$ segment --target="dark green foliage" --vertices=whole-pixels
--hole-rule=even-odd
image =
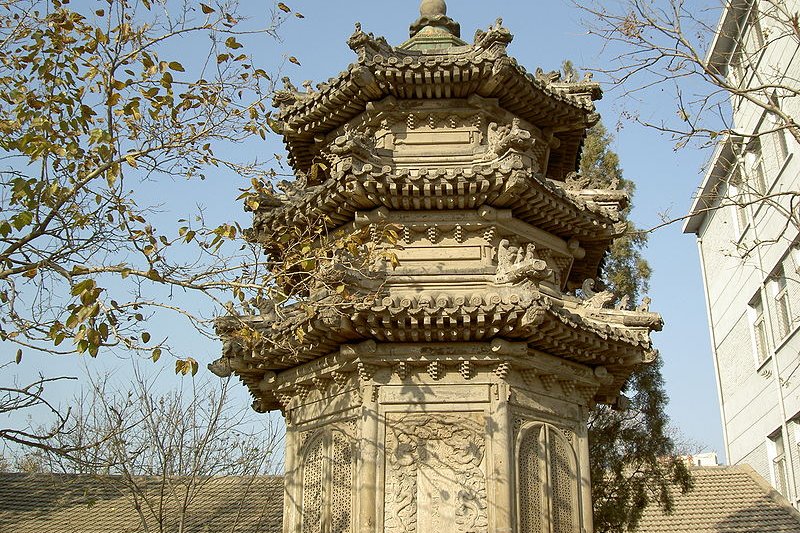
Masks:
[[[631,400],[629,408],[624,411],[616,411],[607,406],[598,406],[590,418],[589,429],[592,486],[595,532],[621,533],[634,528],[648,503],[655,502],[668,511],[672,508],[672,490],[685,491],[691,489],[691,479],[687,467],[675,454],[675,445],[670,435],[668,419],[664,411],[667,403],[661,371],[662,361],[658,358],[654,363],[643,366],[631,376],[624,390]]]
[[[676,487],[683,491],[690,490],[691,480],[687,467],[676,456],[675,444],[670,435],[669,420],[665,411],[668,402],[661,373],[662,361],[658,358],[654,363],[642,366],[634,372],[622,390],[630,400],[629,408],[620,411],[604,405],[598,406],[590,416],[589,429],[594,524],[596,533],[621,533],[635,527],[647,505],[653,501],[670,511],[672,504],[671,490]],[[621,298],[625,296],[635,303],[647,292],[651,269],[641,253],[647,242],[647,234],[638,231],[631,222],[628,233],[616,240],[601,266],[599,276],[605,287]],[[609,148],[613,139],[601,122],[588,131],[580,163],[580,173],[595,183],[625,189],[632,197],[635,187],[633,183],[623,178],[618,156]],[[568,61],[564,65],[567,76],[575,69]],[[626,219],[630,212],[630,206],[622,214]]]
[[[627,295],[633,303],[637,300],[648,290],[651,268],[641,253],[647,242],[647,234],[639,230],[630,222],[628,232],[613,243],[610,253],[604,258],[602,268],[602,279],[608,289],[620,297]],[[580,174],[591,179],[592,182],[610,186],[614,184],[623,189],[632,197],[635,191],[635,184],[623,177],[617,154],[609,149],[613,138],[601,122],[590,129],[584,144],[580,166]],[[621,213],[626,219],[630,212],[630,206]]]

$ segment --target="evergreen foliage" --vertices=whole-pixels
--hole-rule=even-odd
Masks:
[[[647,234],[638,230],[630,222],[629,231],[613,243],[611,251],[604,259],[602,267],[602,279],[608,289],[620,297],[627,295],[634,303],[648,291],[651,268],[641,253],[647,243]],[[635,184],[623,177],[618,155],[609,148],[613,138],[600,121],[589,132],[584,144],[580,166],[580,174],[591,178],[593,182],[610,184],[615,181],[632,197],[635,191]],[[630,214],[631,204],[621,213],[626,220]]]

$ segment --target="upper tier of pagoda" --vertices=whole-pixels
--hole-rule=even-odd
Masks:
[[[452,33],[459,26],[445,15],[423,15],[412,27],[412,37],[400,46],[392,47],[384,38],[365,33],[359,23],[347,43],[358,55],[358,60],[337,76],[304,91],[298,90],[287,79],[285,89],[278,92],[274,102],[279,109],[277,125],[284,137],[292,164],[297,171],[308,172],[332,133],[360,114],[373,112],[374,104],[388,98],[401,100],[481,97],[496,100],[498,106],[544,131],[554,139],[557,146],[551,151],[547,177],[562,180],[575,169],[585,131],[598,120],[593,102],[601,97],[600,85],[589,80],[562,80],[558,72],[545,73],[539,68],[535,74],[528,73],[506,50],[513,37],[500,20],[486,31],[477,31],[473,44],[469,45]]]
[[[592,102],[602,96],[599,85],[589,80],[563,80],[558,72],[529,74],[505,50],[513,37],[500,21],[486,31],[478,31],[471,46],[460,39],[460,26],[447,16],[442,2],[423,3],[420,17],[411,27],[411,38],[396,48],[357,27],[348,42],[359,58],[337,77],[301,92],[286,80],[286,88],[276,93],[277,121],[298,179],[282,185],[283,193],[263,200],[255,211],[252,238],[270,247],[287,229],[324,220],[330,230],[352,222],[356,213],[382,208],[403,211],[497,208],[512,210],[516,218],[580,247],[580,254],[563,280],[578,286],[587,278],[594,277],[608,245],[627,228],[618,215],[627,204],[627,194],[612,184],[588,182],[576,174],[585,131],[599,120]]]

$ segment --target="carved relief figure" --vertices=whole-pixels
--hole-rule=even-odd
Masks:
[[[426,523],[430,531],[454,531],[466,533],[488,532],[486,481],[484,466],[485,444],[484,430],[480,417],[472,414],[436,414],[399,415],[387,419],[385,519],[387,532],[417,532],[417,523]]]

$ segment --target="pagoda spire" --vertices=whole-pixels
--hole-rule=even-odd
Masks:
[[[459,23],[447,16],[447,6],[445,0],[422,0],[419,8],[420,16],[410,27],[410,40],[400,47],[407,49],[430,50],[445,49],[455,46],[462,46],[467,44],[460,39],[461,32]]]
[[[422,0],[420,7],[420,16],[433,17],[439,15],[447,15],[447,8],[445,0]]]

